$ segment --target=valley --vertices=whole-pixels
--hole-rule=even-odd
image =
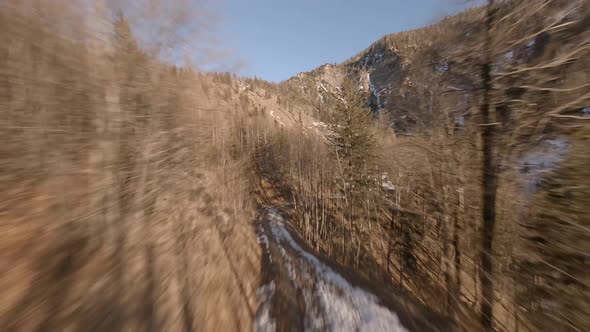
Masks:
[[[493,1],[446,17],[425,27],[386,35],[341,63],[325,64],[277,83],[216,70],[203,59],[224,57],[207,46],[208,22],[201,3],[73,1],[39,2],[24,0],[0,4],[0,198],[0,331],[585,331],[590,329],[590,246],[590,149],[590,71],[590,4],[584,0]],[[188,43],[194,28],[197,44]]]

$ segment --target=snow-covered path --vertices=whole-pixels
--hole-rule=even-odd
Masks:
[[[396,314],[380,304],[376,296],[363,289],[353,286],[342,276],[299,245],[293,238],[285,226],[283,219],[276,209],[271,208],[265,211],[264,221],[258,227],[258,238],[265,252],[266,260],[270,270],[266,282],[258,291],[259,308],[254,327],[255,331],[280,331],[291,330],[320,331],[408,331],[402,325]]]

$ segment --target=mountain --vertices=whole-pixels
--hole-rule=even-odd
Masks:
[[[462,125],[469,115],[469,108],[475,104],[476,93],[481,88],[480,73],[482,62],[482,46],[484,35],[481,23],[485,15],[484,8],[477,7],[443,19],[437,23],[418,29],[390,34],[383,37],[358,54],[339,64],[325,64],[309,72],[300,73],[280,84],[288,86],[302,94],[320,112],[327,107],[327,96],[336,92],[343,79],[347,77],[356,81],[367,96],[367,104],[374,112],[386,115],[392,128],[398,133],[405,133],[414,129],[428,129],[439,116],[435,110],[443,111],[458,125]],[[542,8],[543,16],[537,17],[531,16],[528,29],[525,24],[515,24],[512,28],[500,26],[497,39],[492,40],[491,59],[493,63],[492,75],[496,75],[504,69],[527,65],[532,66],[553,61],[560,50],[582,47],[583,38],[578,38],[579,32],[584,30],[588,24],[583,18],[584,9],[558,2]],[[505,94],[498,99],[534,99],[536,103],[542,99],[528,84],[538,79],[534,71],[525,70],[532,75],[517,77],[504,77],[507,85],[499,87]],[[543,30],[544,26],[556,26],[560,22],[568,25],[578,20],[569,35],[563,31],[555,31],[553,39],[549,32]],[[518,2],[505,2],[498,9],[499,15],[517,9]],[[568,82],[549,79],[547,89],[558,89],[568,86]],[[569,59],[574,66],[580,71],[583,62],[575,58]],[[574,113],[584,115],[583,108],[571,107]],[[539,28],[538,34],[529,30],[535,26]]]
[[[312,116],[327,122],[341,103],[340,92],[344,79],[351,79],[365,95],[366,105],[398,135],[407,136],[380,144],[380,152],[389,158],[381,167],[395,186],[409,196],[400,206],[417,206],[414,210],[430,214],[433,219],[419,217],[397,218],[401,226],[416,225],[431,227],[431,233],[425,236],[421,229],[409,231],[413,235],[404,246],[411,247],[415,238],[430,257],[448,257],[433,274],[427,262],[423,268],[427,279],[446,278],[433,282],[451,293],[477,294],[481,288],[484,299],[469,298],[459,306],[474,308],[479,303],[489,303],[495,293],[499,299],[493,306],[500,331],[522,324],[532,330],[546,330],[548,325],[563,331],[588,330],[588,311],[584,309],[588,298],[587,276],[587,259],[579,256],[589,242],[587,234],[572,237],[565,229],[587,229],[588,220],[582,211],[588,206],[582,200],[588,189],[578,178],[584,171],[584,149],[588,146],[590,103],[589,83],[590,53],[590,1],[545,0],[498,1],[488,8],[474,8],[424,28],[391,34],[383,37],[358,54],[339,64],[325,64],[309,72],[300,73],[279,85],[304,100],[315,109]],[[486,276],[494,276],[497,289],[483,291]],[[453,228],[455,253],[448,255],[448,233]],[[488,326],[491,308],[482,306],[480,318]],[[489,262],[489,255],[479,255],[482,248],[493,255],[494,263]],[[379,234],[400,234],[391,227]],[[449,268],[452,258],[457,265],[454,273]],[[457,276],[455,287],[450,281],[452,272]],[[310,179],[305,172],[299,183]],[[340,170],[339,159],[333,169]],[[423,286],[412,290],[419,293]],[[385,257],[381,251],[375,257]],[[379,242],[387,243],[385,236]]]
[[[385,112],[390,119],[391,126],[399,131],[403,132],[425,120],[426,111],[431,110],[429,95],[441,86],[435,82],[452,82],[450,89],[454,91],[456,108],[453,112],[459,117],[468,110],[469,98],[459,97],[461,92],[469,90],[474,84],[473,73],[465,73],[460,66],[456,66],[458,54],[467,39],[472,39],[477,32],[477,24],[482,14],[481,8],[474,8],[444,19],[437,23],[423,28],[386,35],[358,54],[339,64],[325,64],[309,72],[300,73],[282,83],[300,91],[319,110],[326,104],[326,95],[337,91],[344,78],[352,78],[367,95],[367,105],[375,112]],[[453,44],[457,47],[447,47]]]

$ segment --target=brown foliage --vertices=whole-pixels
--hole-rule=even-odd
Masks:
[[[240,330],[250,329],[256,309],[254,294],[258,277],[258,248],[248,222],[254,216],[248,193],[247,150],[239,148],[245,143],[231,135],[240,123],[235,114],[228,114],[217,100],[208,98],[204,90],[219,90],[210,79],[188,67],[178,68],[163,61],[174,43],[179,43],[178,30],[187,21],[166,11],[158,11],[160,16],[146,16],[142,10],[156,10],[138,2],[118,13],[110,10],[103,2],[51,2],[11,1],[0,5],[0,139],[0,225],[2,237],[0,283],[0,330],[35,330]],[[148,17],[151,28],[162,27],[154,31],[145,30]],[[183,10],[179,3],[168,9]]]

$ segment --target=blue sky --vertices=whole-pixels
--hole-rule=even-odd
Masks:
[[[437,21],[444,16],[458,11],[466,6],[461,4],[461,0],[224,0],[221,10],[223,21],[222,25],[225,44],[234,50],[244,63],[240,74],[247,76],[257,76],[264,79],[277,82],[288,78],[300,72],[310,70],[325,63],[339,63],[356,54],[384,35],[394,32],[417,28]]]

